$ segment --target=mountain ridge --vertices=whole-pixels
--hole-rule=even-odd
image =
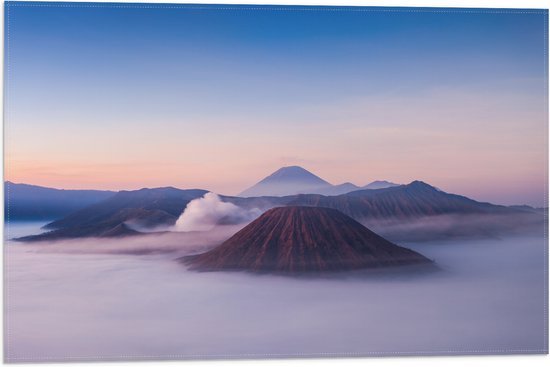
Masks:
[[[409,184],[380,189],[365,189],[334,196],[326,196],[318,194],[301,194],[279,197],[256,197],[248,198],[225,196],[220,196],[221,200],[245,209],[256,209],[263,212],[277,206],[302,206],[332,208],[358,221],[365,223],[388,221],[410,221],[447,215],[478,215],[520,218],[528,222],[544,220],[544,216],[539,211],[523,208],[512,208],[480,202],[458,195],[446,193],[422,181],[414,181]],[[167,187],[169,188],[146,189],[119,192],[113,197],[70,214],[47,225],[50,232],[21,239],[25,241],[35,241],[49,239],[101,236],[106,234],[121,235],[129,233],[124,226],[118,230],[111,230],[122,224],[129,225],[133,231],[139,228],[150,230],[155,228],[172,226],[191,200],[201,197],[208,191],[199,189],[183,190]]]
[[[287,166],[278,169],[255,184],[238,194],[237,196],[242,197],[277,196],[284,196],[300,194],[307,194],[338,195],[347,193],[352,191],[366,189],[377,189],[396,186],[399,185],[388,181],[380,180],[375,181],[363,186],[358,186],[350,182],[346,182],[341,184],[332,184],[302,167],[298,166]]]
[[[68,189],[60,189],[22,183],[15,183],[11,181],[5,181],[4,186],[5,199],[4,213],[6,220],[52,220],[69,214],[70,213],[101,201],[116,194],[114,191],[102,190]]]
[[[398,184],[384,180],[376,180],[372,182],[363,186],[362,189],[378,189],[392,187],[399,186],[399,184]]]

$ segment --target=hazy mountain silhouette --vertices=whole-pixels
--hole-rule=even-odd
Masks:
[[[433,228],[426,230],[422,228],[422,238],[428,237],[445,227],[445,237],[450,231],[455,236],[487,235],[494,236],[500,231],[519,227],[540,226],[544,221],[544,211],[525,206],[509,207],[479,202],[463,196],[447,193],[421,181],[415,181],[407,185],[402,185],[381,189],[366,189],[353,191],[342,195],[328,196],[317,194],[302,194],[285,196],[239,197],[219,196],[222,200],[247,209],[257,208],[262,211],[281,206],[302,206],[332,208],[368,225],[392,239],[408,239],[407,234],[421,230],[413,227],[409,228],[399,236],[395,236],[395,222],[427,221],[424,218],[432,218]],[[35,236],[25,238],[21,240],[35,240],[113,235],[126,235],[160,226],[172,226],[190,201],[203,196],[208,191],[202,190],[181,190],[173,188],[158,188],[132,191],[122,191],[100,202],[79,210],[51,223],[46,227],[54,231]],[[440,218],[444,216],[454,216],[454,224],[439,222],[436,227],[433,218]],[[119,227],[122,223],[126,227]]]
[[[263,179],[256,184],[239,194],[239,196],[244,197],[273,196],[280,196],[291,195],[301,193],[308,193],[327,188],[332,188],[331,184],[301,167],[297,166],[290,166],[281,168]]]
[[[194,270],[235,270],[268,271],[288,273],[335,271],[421,263],[429,263],[430,260],[411,250],[397,246],[374,233],[353,219],[334,209],[290,206],[274,208],[269,210],[216,248],[205,253],[182,259]]]
[[[315,190],[309,193],[311,193],[320,194],[328,196],[332,196],[344,194],[353,191],[359,190],[362,189],[358,186],[352,183],[347,182],[339,185],[332,185],[329,187],[324,188]]]
[[[459,238],[494,238],[502,235],[532,233],[543,230],[547,210],[534,208],[527,206],[509,207],[476,201],[463,196],[447,193],[421,181],[415,181],[409,184],[382,189],[357,190],[346,194],[334,196],[326,196],[315,194],[305,194],[282,197],[240,198],[227,198],[223,199],[247,207],[256,207],[266,210],[272,207],[293,205],[334,208],[365,224],[387,238],[398,241],[426,241]]]
[[[6,220],[50,220],[60,218],[70,213],[96,203],[113,196],[116,193],[111,191],[89,190],[67,190],[50,188],[25,184],[13,183],[7,180],[4,184],[4,196],[5,204],[4,208]]]
[[[39,235],[25,237],[18,239],[24,241],[32,241],[84,237],[119,236],[139,233],[138,228],[148,229],[158,226],[169,226],[174,224],[179,216],[190,201],[203,196],[208,191],[195,189],[184,190],[169,187],[165,188],[143,189],[133,191],[120,191],[110,198],[98,203],[77,211],[59,220],[50,223],[45,227],[53,230]]]
[[[298,166],[290,166],[281,168],[251,187],[242,192],[237,196],[244,197],[281,196],[286,196],[300,194],[319,194],[329,196],[345,194],[353,191],[365,189],[377,189],[398,186],[400,185],[386,181],[375,181],[365,186],[361,187],[349,182],[333,185],[303,168]]]
[[[170,187],[163,188],[145,188],[133,191],[121,191],[117,193],[112,197],[99,203],[73,213],[61,219],[48,224],[46,228],[64,228],[76,225],[82,225],[93,224],[114,217],[124,217],[127,221],[137,215],[137,219],[145,217],[144,213],[153,214],[150,220],[150,225],[155,225],[159,223],[166,223],[166,218],[171,218],[175,221],[181,213],[189,201],[202,196],[209,191],[197,189],[183,190]],[[157,221],[153,218],[159,218]]]
[[[414,181],[409,184],[374,190],[360,190],[337,196],[307,195],[298,195],[289,200],[287,205],[304,205],[334,208],[358,220],[369,219],[382,219],[393,218],[402,219],[453,213],[470,214],[515,212],[515,209],[476,201],[463,196],[446,193],[432,186],[421,181]]]
[[[382,180],[376,180],[378,181],[374,181],[362,187],[362,189],[380,189],[398,186],[400,185],[388,181]]]
[[[280,197],[241,198],[226,197],[225,199],[238,205],[250,207],[254,206],[266,208],[284,205],[290,206],[295,205],[333,208],[357,220],[374,219],[412,219],[421,217],[445,214],[452,214],[517,213],[521,211],[516,208],[490,204],[476,201],[463,196],[447,193],[421,181],[414,181],[409,184],[390,187],[382,189],[366,189],[353,191],[342,195],[328,196],[317,194],[303,194]]]

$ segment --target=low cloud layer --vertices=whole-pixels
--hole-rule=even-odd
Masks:
[[[376,220],[364,221],[363,224],[378,234],[396,243],[409,242],[446,241],[457,240],[471,240],[491,238],[500,238],[510,236],[519,236],[527,234],[534,234],[543,235],[544,227],[544,216],[527,213],[519,213],[514,215],[472,214],[468,215],[456,214],[441,215],[421,217],[414,220]]]
[[[88,254],[114,254],[137,255],[160,255],[164,254],[172,258],[185,255],[205,252],[217,246],[230,237],[242,227],[240,226],[220,226],[211,231],[199,232],[176,232],[152,233],[136,236],[105,238],[63,239],[65,240],[43,241],[36,243],[29,243],[21,245],[36,252],[45,253]]]
[[[207,231],[211,230],[218,225],[234,225],[248,222],[258,217],[261,213],[259,209],[247,209],[241,208],[231,203],[223,202],[217,194],[210,192],[202,197],[191,201],[177,221],[172,230],[181,232],[200,231]]]
[[[354,276],[350,273],[334,278],[297,278],[236,272],[192,272],[175,260],[179,256],[196,253],[222,239],[225,234],[212,235],[231,226],[220,226],[210,232],[157,234],[119,239],[93,239],[34,244],[8,243],[5,250],[6,270],[8,344],[7,355],[10,362],[82,360],[180,359],[228,356],[237,357],[364,355],[429,352],[442,354],[481,351],[541,350],[545,347],[544,328],[545,311],[543,299],[545,288],[544,256],[546,243],[543,236],[509,238],[502,240],[452,241],[405,245],[435,260],[442,271],[420,274],[390,270],[386,274]],[[173,252],[166,253],[144,252],[144,249]]]

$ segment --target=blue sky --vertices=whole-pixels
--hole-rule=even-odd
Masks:
[[[260,7],[254,10],[236,6],[175,6],[143,8],[100,6],[92,7],[20,6],[29,4],[11,3],[9,13],[9,107],[7,156],[12,166],[6,175],[13,180],[59,187],[93,187],[118,189],[165,185],[201,187],[232,195],[283,165],[299,164],[334,183],[352,181],[360,185],[378,178],[407,183],[420,178],[444,189],[495,202],[542,205],[546,180],[545,32],[547,11],[480,11],[379,8],[298,8]]]

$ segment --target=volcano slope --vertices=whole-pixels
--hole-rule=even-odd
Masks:
[[[292,206],[272,208],[217,247],[205,253],[186,257],[181,260],[193,270],[209,271],[226,270],[245,270],[259,272],[297,273],[308,272],[328,272],[424,263],[432,263],[429,259],[413,251],[396,245],[379,236],[348,216],[334,209],[319,207]]]

